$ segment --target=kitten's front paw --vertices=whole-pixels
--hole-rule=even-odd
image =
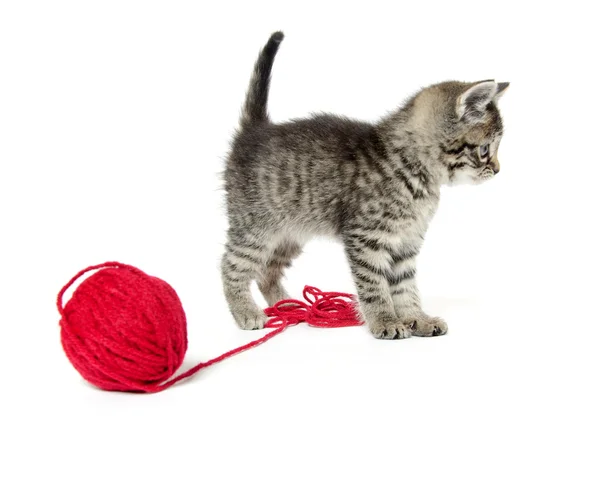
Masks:
[[[379,318],[368,322],[369,328],[374,337],[380,339],[400,339],[409,338],[411,335],[411,331],[409,327],[399,320],[395,318]]]
[[[448,330],[448,327],[445,321],[438,317],[432,317],[425,315],[414,318],[404,319],[404,323],[408,325],[413,335],[425,337],[438,336],[446,334]]]

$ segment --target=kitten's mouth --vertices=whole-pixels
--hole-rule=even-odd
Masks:
[[[487,170],[478,175],[477,179],[478,183],[482,183],[488,181],[494,177],[495,175],[494,173],[488,170]]]

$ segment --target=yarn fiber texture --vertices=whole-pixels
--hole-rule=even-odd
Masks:
[[[69,360],[84,379],[101,388],[107,390],[147,392],[157,390],[159,385],[169,379],[181,365],[188,346],[186,317],[182,304],[174,289],[161,279],[150,276],[132,266],[111,262],[82,271],[60,291],[58,307],[62,317],[60,321],[62,346]],[[95,269],[99,269],[79,285],[65,306],[61,307],[62,297],[67,288],[85,273]]]
[[[103,264],[89,267],[76,274],[58,293],[57,307],[61,317],[59,322],[62,347],[71,363],[86,381],[104,390],[153,393],[161,391],[194,374],[199,370],[263,343],[282,332],[289,326],[305,322],[314,327],[330,328],[361,325],[356,314],[354,296],[349,294],[323,291],[307,285],[303,292],[305,301],[283,300],[264,310],[269,319],[264,327],[274,329],[262,337],[195,366],[171,379],[181,365],[188,346],[186,316],[180,300],[173,288],[163,280],[149,275],[132,266],[116,262],[108,262]],[[80,283],[67,303],[63,306],[65,292],[78,280],[91,271],[96,271]]]

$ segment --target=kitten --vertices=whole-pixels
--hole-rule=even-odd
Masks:
[[[478,184],[493,177],[499,170],[497,153],[503,130],[497,102],[509,84],[487,80],[474,83],[444,82],[423,89],[398,110],[374,124],[323,114],[279,124],[270,123],[267,111],[267,100],[273,61],[283,37],[283,32],[275,32],[262,50],[255,65],[237,133],[234,137],[224,173],[229,223],[226,251],[221,262],[224,291],[231,312],[241,329],[258,329],[264,326],[266,316],[253,300],[250,287],[254,279],[269,305],[289,297],[281,282],[284,270],[301,252],[303,245],[314,235],[333,235],[343,243],[357,289],[360,314],[375,338],[393,339],[446,334],[448,325],[442,320],[423,312],[415,279],[415,263],[429,223],[437,208],[441,185],[465,183]]]

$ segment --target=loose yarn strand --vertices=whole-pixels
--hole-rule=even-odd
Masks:
[[[177,383],[193,375],[202,369],[210,366],[245,351],[255,347],[282,333],[287,328],[287,324],[266,334],[262,337],[218,356],[205,362],[200,363],[174,378],[159,386],[146,390],[149,393],[154,393],[164,390]]]
[[[90,271],[99,270],[105,268],[124,268],[129,269],[132,271],[140,271],[134,267],[116,262],[106,262],[101,264],[87,267],[79,272],[66,284],[62,288],[59,293],[57,297],[57,307],[61,317],[64,315],[63,299],[64,295],[69,288],[78,280],[84,275]]]

